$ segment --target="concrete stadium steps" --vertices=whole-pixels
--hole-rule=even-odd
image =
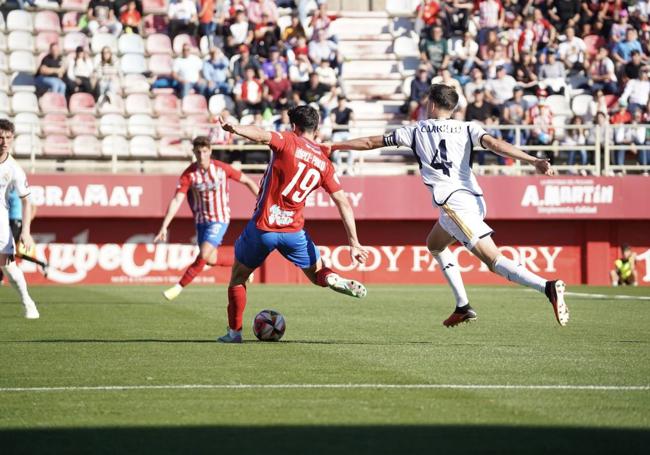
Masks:
[[[366,40],[375,41],[379,40],[383,41],[392,40],[391,28],[389,18],[369,18],[364,16],[359,18],[345,17],[339,18],[332,22],[329,28],[330,33],[337,36],[339,40]]]
[[[368,60],[395,59],[396,57],[393,51],[393,40],[378,40],[374,41],[354,40],[339,40],[339,50],[342,56],[348,60]]]
[[[359,60],[348,62],[344,65],[342,77],[344,80],[351,79],[393,80],[402,80],[399,62],[395,60]]]
[[[353,99],[396,99],[405,98],[401,92],[402,88],[402,80],[378,80],[356,79],[345,79],[343,82],[347,94]]]
[[[400,111],[403,102],[399,101],[375,100],[373,101],[350,101],[348,105],[354,112],[356,121],[387,121],[400,119],[402,115]]]

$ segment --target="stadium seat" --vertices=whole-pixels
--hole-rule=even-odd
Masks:
[[[239,123],[244,126],[251,125],[255,123],[255,116],[251,114],[247,114],[242,116]]]
[[[61,28],[58,15],[52,11],[40,11],[36,13],[34,20],[34,29],[37,33],[40,32],[54,32],[59,33],[61,32]]]
[[[0,71],[7,72],[8,68],[9,70],[8,60],[5,53],[1,51],[0,52]]]
[[[149,63],[149,69],[154,75],[159,76],[167,76],[172,74],[172,69],[173,65],[171,56],[166,54],[155,54],[150,56]]]
[[[18,9],[9,12],[6,19],[6,28],[8,32],[17,31],[23,31],[31,33],[34,31],[34,27],[31,13]]]
[[[41,141],[39,137],[33,134],[20,134],[16,136],[14,143],[14,156],[21,157],[25,158],[33,156],[41,156],[43,152],[43,146]]]
[[[134,136],[129,142],[129,152],[130,156],[137,158],[154,158],[158,157],[156,143],[154,139],[150,136]]]
[[[393,45],[393,51],[398,58],[411,57],[419,57],[420,54],[417,42],[410,37],[411,36],[405,35],[407,36],[401,36],[395,39]]]
[[[583,40],[586,46],[586,52],[589,56],[591,58],[595,57],[599,49],[607,44],[604,38],[599,35],[588,35],[583,38]]]
[[[9,106],[10,106],[9,98],[7,94],[8,93],[2,92],[0,90],[0,112],[2,112],[6,113],[10,112]]]
[[[93,114],[83,113],[76,114],[70,119],[69,124],[73,136],[84,135],[98,135],[98,129],[96,119]]]
[[[12,111],[15,113],[24,112],[28,112],[38,114],[39,112],[38,101],[36,96],[34,93],[24,92],[19,92],[14,94],[11,100]]]
[[[192,138],[201,135],[207,136],[209,133],[213,125],[209,123],[209,114],[194,114],[186,116],[183,122],[183,129],[186,137],[190,137]]]
[[[145,59],[142,54],[126,54],[121,57],[121,69],[124,74],[142,74],[147,71]]]
[[[153,119],[149,115],[141,114],[137,114],[131,116],[128,120],[128,134],[131,136],[136,136],[140,135],[149,136],[156,136],[156,130],[155,125]]]
[[[46,136],[43,144],[43,156],[59,157],[70,156],[72,153],[72,145],[70,141],[67,136],[61,135],[50,135]]]
[[[120,54],[125,54],[129,53],[138,54],[145,54],[145,48],[143,39],[137,34],[129,33],[131,34],[124,34],[119,38],[118,45],[118,49]]]
[[[47,113],[43,118],[41,123],[42,127],[41,128],[45,136],[52,135],[60,135],[69,136],[69,131],[68,126],[66,120],[66,115],[59,113]]]
[[[204,96],[196,94],[192,94],[185,96],[182,100],[182,112],[185,114],[198,114],[207,113],[208,108],[207,103]]]
[[[568,116],[572,115],[571,108],[568,101],[566,97],[562,95],[552,95],[545,98],[554,116]]]
[[[31,33],[23,31],[14,31],[9,34],[7,41],[7,48],[9,52],[16,51],[26,51],[33,52],[34,48],[34,39]]]
[[[40,107],[43,114],[54,113],[67,114],[68,112],[67,103],[64,95],[58,93],[50,92],[46,92],[40,97],[39,102]]]
[[[116,37],[110,33],[97,33],[92,36],[91,42],[91,46],[92,52],[96,54],[101,52],[102,48],[109,47],[115,55],[118,51],[118,45]]]
[[[420,4],[420,0],[386,0],[385,5],[385,9],[389,16],[394,17],[411,17],[415,14],[416,8]]]
[[[209,54],[210,46],[209,41],[207,36],[202,36],[199,42],[199,50],[202,56],[206,56]]]
[[[122,77],[121,84],[125,94],[128,95],[134,93],[144,93],[148,94],[150,90],[150,86],[145,76],[140,74],[128,74]]]
[[[611,109],[616,106],[618,102],[618,98],[616,95],[608,94],[609,95],[605,95],[605,99],[608,109]]]
[[[29,73],[23,72],[18,72],[13,74],[11,85],[12,91],[15,93],[20,91],[27,92],[36,93],[35,79],[34,75]]]
[[[86,35],[80,32],[70,32],[65,34],[63,42],[63,51],[66,53],[71,53],[75,52],[76,48],[80,46],[86,48],[88,47],[88,39]]]
[[[16,134],[34,134],[40,136],[42,133],[40,122],[38,115],[33,113],[26,113],[24,112],[16,114],[13,121],[16,129]]]
[[[149,98],[148,94],[136,93],[138,94],[131,94],[127,96],[125,104],[126,108],[127,115],[144,114],[151,115],[153,111],[151,102]]]
[[[97,157],[101,155],[101,145],[99,141],[95,136],[91,135],[79,135],[74,138],[73,145],[73,155],[80,157]]]
[[[165,114],[158,117],[156,123],[156,131],[159,136],[169,135],[173,135],[178,136],[183,134],[183,131],[181,127],[181,120],[178,115],[170,114]]]
[[[123,115],[125,110],[124,107],[124,101],[122,97],[118,96],[115,96],[111,98],[110,102],[105,102],[98,106],[99,113],[104,114],[118,114]]]
[[[10,54],[9,63],[9,67],[10,71],[15,72],[24,72],[34,74],[37,69],[37,63],[31,51],[15,51]]]
[[[146,51],[148,55],[157,54],[167,54],[171,55],[173,52],[170,37],[164,34],[155,33],[147,37],[146,44]]]
[[[0,53],[2,53],[6,51],[7,47],[7,40],[5,36],[1,31],[0,33]]]
[[[9,89],[9,78],[4,72],[0,72],[0,92],[8,93]]]
[[[63,0],[61,4],[61,9],[67,11],[85,12],[88,10],[88,6],[91,0]]]
[[[63,16],[61,21],[62,25],[63,31],[67,33],[70,32],[76,32],[80,31],[79,23],[80,13],[73,11],[67,11]]]
[[[404,79],[402,86],[401,92],[405,95],[406,99],[410,97],[411,89],[411,84],[414,78],[414,76],[409,76]]]
[[[574,97],[571,102],[571,107],[574,114],[578,116],[583,116],[587,115],[590,105],[593,100],[592,95],[585,94],[581,94]]]
[[[167,28],[166,15],[157,15],[149,14],[144,16],[143,21],[143,28],[145,36],[158,33],[167,33]]]
[[[209,104],[209,112],[215,115],[219,115],[225,109],[229,110],[230,112],[234,112],[234,103],[230,97],[222,94],[217,94],[210,97]]]
[[[416,71],[420,64],[420,60],[419,57],[409,56],[408,57],[404,57],[399,60],[398,64],[399,70],[402,76],[407,77],[416,75]]]
[[[163,136],[159,142],[159,153],[162,158],[185,158],[191,156],[191,144],[187,141],[177,136]]]
[[[95,114],[95,102],[94,98],[91,94],[85,93],[74,93],[70,98],[69,105],[69,109],[72,114],[84,113],[91,114]]]
[[[156,115],[171,114],[179,114],[180,110],[180,103],[178,99],[175,95],[169,94],[163,94],[157,95],[154,99],[154,112]]]
[[[162,15],[167,14],[168,2],[167,0],[143,0],[142,3],[144,14],[158,14]]]
[[[102,141],[101,150],[101,155],[105,157],[111,157],[115,156],[120,157],[125,157],[129,156],[129,145],[127,140],[124,136],[114,135],[105,137]]]
[[[191,48],[191,52],[196,54],[200,53],[197,44],[196,39],[186,34],[179,34],[174,38],[173,43],[173,50],[175,55],[180,56],[182,52],[182,49],[185,44],[189,44]]]
[[[288,27],[291,25],[292,19],[290,15],[283,15],[285,16],[280,16],[278,19],[277,24],[281,31],[283,31]]]
[[[5,21],[4,16],[1,10],[0,12],[0,33],[4,33],[5,29]]]
[[[122,115],[116,114],[106,114],[101,117],[99,126],[101,135],[105,136],[114,135],[126,135],[127,129],[127,125],[126,121]]]
[[[36,52],[41,53],[45,53],[49,51],[49,48],[52,43],[59,43],[60,39],[58,32],[45,31],[38,34],[35,39],[35,44]]]

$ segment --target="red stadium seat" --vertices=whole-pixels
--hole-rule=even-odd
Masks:
[[[151,102],[147,94],[136,93],[138,94],[131,94],[127,96],[125,104],[126,108],[127,115],[142,114],[146,114],[150,115],[153,111]]]
[[[175,37],[173,41],[173,50],[176,55],[181,55],[183,46],[188,43],[192,49],[191,52],[198,54],[199,51],[196,39],[186,34],[180,34]]]
[[[39,102],[41,112],[45,114],[50,113],[58,113],[67,114],[68,112],[67,103],[64,95],[58,93],[50,92],[46,92],[40,97]]]
[[[191,152],[191,146],[188,141],[184,141],[181,137],[167,136],[163,136],[159,142],[159,153],[162,158],[184,158],[189,156]]]
[[[178,99],[175,95],[169,94],[164,94],[160,95],[157,95],[154,100],[154,111],[156,115],[171,114],[179,114],[180,108],[180,103]]]
[[[64,53],[71,53],[75,52],[76,48],[80,46],[86,48],[88,47],[88,39],[86,35],[80,32],[71,32],[64,35],[63,47]]]
[[[207,114],[208,110],[208,106],[204,96],[196,94],[191,94],[184,97],[182,101],[182,110],[184,114]]]
[[[610,95],[605,95],[605,99],[608,109],[611,109],[616,106],[616,105],[618,101],[618,97],[615,95],[608,94]]]
[[[79,22],[80,14],[79,12],[69,11],[64,14],[61,20],[62,24],[63,31],[67,33],[70,32],[76,32],[80,31]]]
[[[166,54],[155,54],[150,56],[149,63],[149,69],[154,75],[159,76],[168,76],[172,74],[172,59],[170,55]]]
[[[81,157],[99,157],[101,154],[101,146],[99,140],[93,135],[81,135],[74,138],[73,147],[73,155]]]
[[[132,157],[141,158],[155,158],[158,156],[156,144],[155,140],[149,136],[135,136],[130,140],[129,147],[129,152]]]
[[[167,54],[171,55],[173,53],[170,37],[164,34],[155,33],[147,37],[146,44],[146,51],[148,55],[157,54]]]
[[[69,123],[71,132],[73,136],[84,135],[98,135],[98,129],[96,119],[93,114],[76,114],[71,118]]]
[[[72,145],[70,141],[66,136],[62,135],[47,135],[45,139],[43,146],[43,154],[46,156],[59,157],[66,156],[70,156],[72,153]]]
[[[71,114],[83,113],[94,114],[95,112],[95,101],[92,95],[85,93],[76,93],[71,96],[69,106]]]
[[[143,27],[145,36],[157,33],[167,33],[167,28],[166,15],[156,15],[150,14],[143,17]]]
[[[69,136],[69,131],[68,126],[66,122],[66,115],[59,113],[48,113],[43,117],[42,122],[42,130],[45,136],[52,135],[60,135]]]
[[[143,0],[142,3],[144,14],[166,14],[168,6],[168,0]]]
[[[158,117],[156,124],[156,131],[159,136],[170,135],[178,136],[183,134],[180,117],[178,115],[170,114],[165,114]]]
[[[49,51],[49,48],[52,43],[59,43],[60,39],[58,32],[46,31],[45,32],[41,32],[36,36],[35,43],[36,51],[40,53],[44,53]]]
[[[589,35],[582,38],[586,46],[586,51],[588,55],[592,58],[598,53],[598,49],[606,45],[606,41],[599,35]]]
[[[88,6],[91,0],[63,0],[61,4],[61,9],[66,11],[70,11],[85,12],[88,10]]]
[[[34,19],[34,28],[36,32],[54,32],[61,33],[61,28],[58,15],[52,11],[38,11]]]

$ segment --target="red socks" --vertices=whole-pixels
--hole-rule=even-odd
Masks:
[[[190,283],[198,274],[202,272],[207,262],[199,256],[198,256],[194,262],[188,268],[185,272],[180,281],[179,284],[184,287]]]
[[[334,273],[331,269],[326,267],[322,267],[316,274],[316,284],[319,286],[324,287],[328,287],[327,278],[329,275]]]
[[[237,285],[228,287],[228,309],[227,307],[229,325],[230,329],[240,331],[242,330],[243,320],[243,316],[246,304],[247,291],[245,285]]]

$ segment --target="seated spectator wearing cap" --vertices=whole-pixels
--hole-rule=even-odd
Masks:
[[[502,105],[513,96],[514,87],[518,85],[517,81],[507,73],[503,65],[496,68],[496,78],[488,80],[486,84],[486,96],[487,100],[496,105]]]
[[[261,73],[261,70],[259,62],[255,56],[251,55],[249,48],[245,45],[240,45],[239,50],[240,54],[237,58],[233,57],[234,61],[232,75],[234,78],[236,83],[242,82],[245,78],[245,73],[247,68],[252,68],[258,78]]]
[[[220,93],[228,95],[231,93],[232,89],[229,79],[229,61],[218,47],[211,47],[209,58],[204,62],[202,70],[202,76],[207,85],[206,90],[207,96]]]
[[[491,116],[498,112],[497,107],[491,103],[485,100],[485,91],[481,88],[477,88],[474,92],[473,96],[474,100],[470,103],[468,105],[465,112],[465,121],[477,121],[483,123]]]
[[[254,37],[253,28],[253,24],[249,23],[245,11],[239,9],[235,14],[234,22],[228,27],[228,35],[226,41],[227,46],[231,49],[231,53],[233,53],[242,45],[246,45],[248,47],[253,41]],[[239,50],[241,53],[241,48]]]
[[[122,30],[122,26],[115,14],[115,4],[114,0],[93,0],[88,4],[88,9],[86,14],[87,18],[87,28],[90,35],[93,35],[98,32],[110,33],[118,37]]]
[[[589,69],[590,84],[593,90],[598,90],[602,89],[606,94],[614,94],[618,93],[618,81],[614,62],[608,56],[609,52],[606,47],[599,48],[599,50]]]
[[[622,94],[620,100],[628,103],[628,108],[631,113],[633,113],[637,110],[643,110],[650,100],[650,66],[645,66],[641,72],[639,79],[632,79],[628,81]]]
[[[52,43],[49,48],[49,53],[42,59],[36,74],[35,80],[37,88],[42,91],[50,91],[64,95],[66,94],[66,84],[64,80],[66,72],[66,66],[65,61],[58,43]]]
[[[169,29],[169,33],[172,40],[179,34],[184,33],[191,35],[195,34],[198,23],[198,12],[196,7],[196,3],[192,0],[171,0],[168,6]]]
[[[236,104],[237,116],[240,117],[245,114],[257,114],[262,112],[263,108],[263,97],[264,91],[262,83],[256,76],[256,70],[252,67],[247,67],[244,72],[244,80],[236,84],[233,93],[235,97]]]
[[[74,58],[70,59],[68,63],[67,73],[68,93],[70,95],[74,93],[81,92],[92,94],[95,94],[94,68],[93,62],[88,53],[83,47],[79,46],[76,49]]]
[[[182,98],[189,94],[192,89],[199,94],[206,95],[206,89],[207,85],[205,80],[201,76],[201,72],[203,68],[203,62],[198,56],[191,54],[191,46],[187,43],[182,46],[182,55],[174,60],[173,64],[172,75],[177,84],[177,92],[179,97]]]

